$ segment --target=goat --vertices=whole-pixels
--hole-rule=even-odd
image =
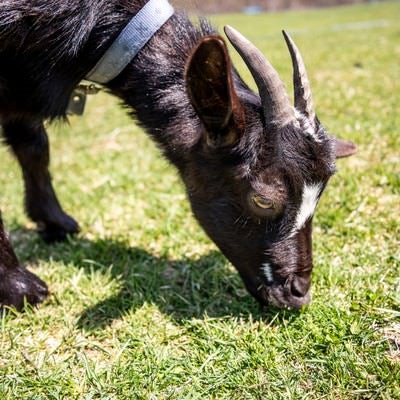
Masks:
[[[290,104],[286,90],[276,71],[256,47],[233,28],[225,27],[227,37],[247,65],[257,85],[259,93],[251,91],[233,67],[225,41],[205,19],[195,24],[180,10],[171,17],[117,77],[104,84],[104,89],[122,100],[133,116],[159,146],[165,156],[177,169],[184,183],[194,215],[204,230],[238,271],[250,293],[262,304],[298,308],[309,302],[312,264],[312,218],[318,201],[329,179],[335,173],[335,158],[354,154],[354,144],[330,137],[315,114],[309,81],[299,50],[288,35],[284,34],[293,62],[294,73],[295,107]],[[62,240],[79,231],[78,223],[62,209],[52,185],[49,170],[49,143],[43,120],[66,119],[66,110],[73,90],[95,65],[131,18],[146,4],[145,0],[4,0],[0,4],[0,122],[5,141],[21,165],[25,188],[25,203],[27,214],[38,226],[39,232],[46,241]],[[46,283],[20,265],[7,237],[0,218],[0,305],[23,309],[24,299],[33,305],[42,301],[48,294]]]

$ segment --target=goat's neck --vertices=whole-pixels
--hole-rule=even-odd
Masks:
[[[123,100],[132,109],[132,114],[138,122],[154,139],[161,147],[165,154],[173,163],[178,164],[183,161],[183,157],[198,140],[199,136],[199,121],[190,104],[185,85],[185,68],[188,58],[201,37],[212,32],[212,28],[203,22],[201,27],[195,27],[185,15],[178,13],[171,18],[151,40],[118,78],[111,82],[109,89]]]

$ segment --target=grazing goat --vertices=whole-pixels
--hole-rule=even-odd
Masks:
[[[250,293],[262,303],[298,308],[309,302],[312,263],[311,224],[316,205],[329,179],[335,173],[335,158],[355,153],[355,145],[328,136],[315,113],[308,79],[300,53],[289,36],[283,33],[293,61],[294,75],[295,107],[291,105],[285,88],[277,73],[256,47],[231,27],[224,28],[227,37],[247,65],[257,85],[259,94],[251,91],[232,66],[225,42],[204,19],[197,26],[182,12],[175,12],[116,77],[103,84],[104,89],[120,98],[134,117],[159,146],[168,160],[175,165],[185,185],[194,215],[205,231],[237,269]],[[79,231],[78,223],[63,211],[52,186],[49,170],[49,143],[43,121],[65,117],[71,93],[96,65],[134,15],[146,4],[147,0],[2,0],[0,7],[0,122],[5,141],[18,160],[23,172],[26,212],[37,224],[41,235],[48,241],[60,240]],[[23,308],[24,300],[32,304],[40,303],[48,293],[46,284],[19,264],[0,221],[0,306]]]

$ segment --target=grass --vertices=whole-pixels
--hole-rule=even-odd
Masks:
[[[248,35],[269,57],[287,83],[291,77],[289,57],[279,30],[289,29],[302,51],[309,69],[319,115],[329,130],[358,143],[360,152],[351,159],[339,161],[339,172],[333,179],[318,208],[314,236],[313,303],[301,312],[261,309],[246,292],[239,277],[193,220],[178,177],[140,129],[127,117],[115,100],[102,94],[90,99],[85,118],[72,118],[69,126],[51,126],[53,179],[63,206],[81,222],[82,233],[66,243],[48,246],[40,241],[22,210],[22,180],[18,166],[3,147],[0,151],[0,204],[17,253],[26,265],[49,283],[53,295],[37,310],[4,317],[0,322],[0,399],[388,399],[400,399],[400,324],[399,199],[400,53],[399,2],[253,16],[225,15],[212,18],[219,27],[228,22]],[[235,54],[235,60],[246,79],[250,76]]]

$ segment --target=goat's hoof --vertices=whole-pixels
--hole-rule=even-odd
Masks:
[[[51,243],[58,242],[66,240],[68,235],[73,235],[79,233],[80,229],[78,223],[71,217],[65,214],[59,221],[55,222],[39,223],[38,226],[38,230],[39,234],[43,240],[47,243]]]
[[[0,276],[0,311],[6,306],[9,307],[13,307],[19,311],[23,310],[26,303],[27,303],[33,306],[43,301],[47,296],[49,292],[46,284],[38,277],[23,267],[16,267],[18,268],[7,270],[5,276]]]

